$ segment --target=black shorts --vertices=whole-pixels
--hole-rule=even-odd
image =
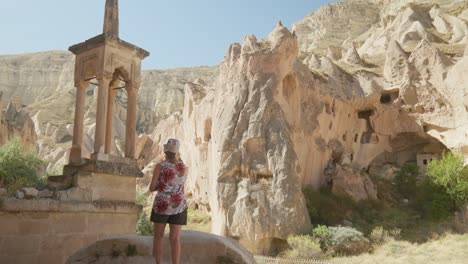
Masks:
[[[174,215],[168,215],[158,214],[154,212],[154,210],[153,209],[151,213],[150,220],[151,222],[164,224],[168,223],[169,224],[182,225],[186,225],[187,223],[187,209],[184,210],[184,211],[178,214]]]

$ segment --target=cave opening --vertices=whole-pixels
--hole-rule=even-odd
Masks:
[[[361,136],[361,140],[360,143],[363,144],[367,144],[371,143],[371,139],[374,132],[375,132],[370,120],[370,117],[374,114],[374,110],[370,109],[366,110],[363,110],[358,112],[358,119],[362,119],[366,120],[366,131],[363,132]],[[354,140],[357,141],[357,140],[358,139]]]
[[[380,103],[383,104],[390,104],[399,97],[399,91],[397,90],[395,91],[390,91],[382,93],[381,97],[380,98]]]

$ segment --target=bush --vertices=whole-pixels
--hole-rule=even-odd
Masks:
[[[369,236],[370,241],[374,244],[382,244],[388,241],[388,232],[381,226],[376,226],[372,231]]]
[[[432,160],[428,165],[426,173],[436,185],[441,186],[455,203],[457,208],[468,202],[468,167],[463,166],[464,161],[462,156],[458,154],[453,154],[452,152],[442,153],[442,158],[439,160]]]
[[[138,215],[136,230],[137,235],[149,236],[153,235],[153,225],[149,219],[148,215],[143,211]],[[136,195],[135,204],[145,207],[146,206],[148,197],[147,193],[142,190],[142,189],[137,187],[136,191]]]
[[[363,234],[355,229],[350,227],[333,227],[319,226],[312,231],[313,236],[318,239],[322,249],[334,255],[357,255],[366,252],[370,249],[370,245],[369,241],[365,238]]]
[[[32,186],[44,183],[38,172],[43,163],[33,152],[25,151],[19,140],[15,138],[4,145],[0,147],[0,186],[6,187],[8,192],[11,193],[23,187]]]
[[[143,213],[140,213],[137,220],[136,232],[138,235],[147,236],[152,236],[153,234],[153,225],[149,219],[149,218],[144,211]]]
[[[288,237],[287,241],[291,249],[285,251],[281,253],[281,256],[286,258],[303,259],[318,259],[322,257],[322,252],[318,240],[313,237],[306,235],[301,235],[297,236],[292,236]]]
[[[417,178],[419,175],[419,169],[416,163],[406,163],[396,174],[394,179],[396,191],[400,196],[404,198],[411,199],[414,197],[414,191],[417,187]]]
[[[374,244],[379,245],[383,244],[391,240],[400,238],[401,230],[397,228],[390,230],[386,230],[381,226],[376,226],[369,235],[369,237],[370,241]]]
[[[426,180],[421,189],[424,193],[423,200],[421,202],[423,209],[423,215],[428,218],[437,221],[445,219],[451,215],[455,210],[454,204],[454,200],[450,196],[443,187],[437,185],[430,180]]]
[[[142,190],[142,189],[137,187],[136,192],[136,198],[135,202],[136,204],[141,206],[144,207],[146,206],[148,197],[147,193]]]
[[[369,241],[365,238],[363,234],[355,229],[350,227],[331,227],[329,228],[332,233],[331,244],[331,248],[335,254],[342,255],[357,255],[369,251],[370,247]]]
[[[326,251],[330,247],[331,241],[333,235],[329,228],[326,226],[322,225],[318,225],[317,227],[312,230],[312,235],[319,241],[321,249]]]

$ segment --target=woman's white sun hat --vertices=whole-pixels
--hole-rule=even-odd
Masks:
[[[164,146],[164,152],[170,152],[175,154],[179,154],[180,143],[179,140],[178,140],[174,138],[170,138]]]

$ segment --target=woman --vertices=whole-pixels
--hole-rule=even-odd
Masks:
[[[150,219],[154,224],[154,249],[153,253],[156,260],[156,264],[162,264],[164,230],[167,223],[170,225],[170,239],[172,264],[180,264],[181,244],[180,240],[182,225],[186,225],[187,221],[187,205],[184,192],[184,184],[186,179],[187,169],[185,165],[179,156],[179,148],[180,144],[177,139],[169,139],[164,146],[165,160],[156,165],[150,186],[150,192],[157,191]]]

